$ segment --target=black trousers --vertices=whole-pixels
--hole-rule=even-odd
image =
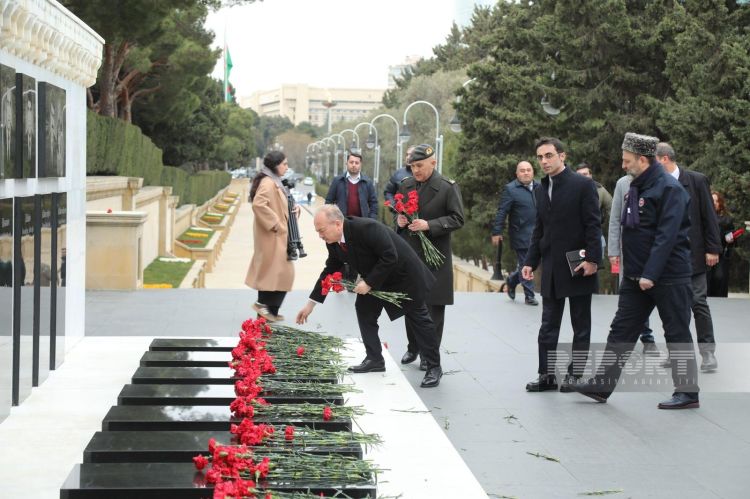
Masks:
[[[445,305],[427,305],[428,311],[431,318],[435,325],[435,329],[438,349],[440,347],[442,339],[445,316]],[[406,332],[408,343],[407,348],[408,352],[419,353],[418,345],[415,332],[408,321],[406,323]]]
[[[694,315],[698,346],[701,353],[708,352],[714,353],[716,349],[713,324],[710,309],[707,302],[707,273],[700,273],[692,276],[691,284],[693,296],[692,305],[693,316]]]
[[[690,282],[679,284],[659,284],[646,291],[641,290],[638,283],[629,279],[625,279],[620,290],[618,309],[612,323],[605,350],[594,380],[598,389],[603,395],[608,396],[615,388],[623,368],[639,336],[644,322],[656,306],[663,324],[667,345],[672,363],[672,377],[676,392],[682,392],[697,396],[698,391],[696,362],[692,339],[689,327],[693,296]]]
[[[543,301],[542,321],[538,337],[539,363],[538,374],[554,374],[557,357],[556,353],[561,323],[565,305],[565,298],[555,298],[543,296]],[[576,296],[567,297],[570,304],[571,325],[573,330],[572,359],[567,368],[568,375],[582,376],[587,360],[590,343],[591,323],[591,294]]]
[[[265,305],[272,314],[277,315],[285,297],[287,291],[258,291],[258,303]]]
[[[422,357],[427,363],[429,368],[440,366],[440,357],[435,330],[435,326],[431,318],[427,307],[424,302],[403,304],[407,327],[411,327],[414,332],[417,345]],[[365,346],[367,358],[377,361],[383,361],[381,342],[378,333],[379,328],[378,319],[383,309],[385,302],[368,294],[364,295],[357,295],[355,305],[361,336]]]

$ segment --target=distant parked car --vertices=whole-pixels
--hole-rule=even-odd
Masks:
[[[311,177],[305,177],[303,183],[305,185],[306,185],[310,186],[314,184],[313,178]]]

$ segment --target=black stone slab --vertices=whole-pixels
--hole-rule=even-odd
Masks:
[[[183,431],[114,431],[110,432],[96,432],[84,450],[83,461],[87,463],[96,462],[102,463],[129,462],[161,462],[190,463],[193,457],[199,454],[208,454],[208,440],[213,437],[219,443],[230,444],[234,435],[228,432],[214,431],[187,432]],[[338,454],[359,458],[363,457],[362,447],[358,444],[341,447],[323,447],[303,446],[298,439],[299,445],[286,444],[281,447],[254,447],[256,454],[261,455],[269,451],[292,450],[302,451],[312,454]],[[283,428],[280,429],[283,437]]]
[[[118,405],[192,405],[196,406],[209,405],[228,406],[236,398],[233,385],[185,384],[129,384],[124,386],[118,397]],[[343,405],[345,399],[341,396],[314,396],[274,394],[270,392],[263,392],[259,395],[271,404],[279,404],[310,403],[336,405]]]
[[[238,379],[233,377],[234,371],[228,367],[138,367],[132,378],[132,384],[140,384],[144,383],[151,384],[222,384],[233,385]],[[339,378],[326,376],[310,377],[278,374],[263,375],[263,379],[269,380],[303,382],[328,383],[337,383]]]
[[[217,367],[224,368],[228,366],[228,362],[232,357],[227,352],[211,351],[147,351],[143,355],[140,361],[140,366],[147,367]]]
[[[102,427],[103,431],[228,431],[232,423],[239,424],[242,420],[233,417],[228,406],[173,406],[113,406],[103,420]],[[321,411],[321,419],[310,418],[306,420],[297,418],[273,419],[256,415],[253,419],[256,424],[264,423],[268,424],[300,426],[329,431],[352,431],[352,422],[350,418],[334,417],[328,421],[323,421]]]
[[[61,488],[60,499],[134,499],[212,499],[213,488],[205,484],[205,475],[201,472],[197,472],[192,464],[172,463],[86,463],[76,464]],[[376,498],[376,485],[372,482],[335,488],[329,484],[322,484],[308,481],[306,482],[274,483],[270,482],[262,485],[271,490],[309,492],[316,494],[323,493],[325,497],[331,497],[341,492],[352,498]]]
[[[197,338],[178,339],[164,338],[153,339],[148,350],[152,351],[212,351],[229,352],[237,346],[238,340],[236,337],[228,337],[224,338],[209,339]]]

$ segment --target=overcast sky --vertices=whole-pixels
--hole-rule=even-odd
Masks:
[[[240,96],[250,95],[253,91],[271,89],[283,84],[302,83],[323,87],[386,88],[388,65],[401,64],[407,55],[431,56],[433,47],[443,42],[449,33],[456,10],[456,0],[265,0],[249,5],[224,9],[209,15],[206,26],[215,33],[217,46],[222,46],[225,33],[233,64],[230,80]],[[222,79],[224,63],[220,60],[213,76]]]

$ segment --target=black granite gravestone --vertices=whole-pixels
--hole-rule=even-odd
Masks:
[[[75,465],[62,487],[60,493],[60,499],[88,499],[95,498],[118,499],[211,499],[213,495],[213,488],[205,483],[205,473],[197,472],[192,464],[168,463],[85,463]],[[304,481],[291,481],[262,483],[261,487],[279,491],[294,492],[309,492],[315,495],[322,494],[326,497],[376,498],[376,485],[371,478],[340,487],[329,483],[317,483],[312,480]]]
[[[38,155],[38,177],[65,177],[66,133],[66,90],[46,82],[39,82],[38,89],[39,126],[38,135],[39,148]]]
[[[184,339],[170,338],[160,338],[154,339],[150,345],[149,350],[154,351],[217,351],[230,352],[236,347],[238,342],[237,338],[228,338],[205,339],[201,338],[188,338]]]
[[[138,367],[131,381],[135,384],[144,383],[183,384],[234,384],[237,380],[234,376],[234,371],[228,367]],[[262,379],[269,380],[325,383],[335,383],[339,380],[335,377],[313,376],[299,376],[276,373],[262,376]]]
[[[236,397],[233,385],[190,384],[129,384],[124,386],[118,397],[118,405],[230,405]],[[323,395],[311,393],[275,393],[265,391],[260,394],[269,404],[285,404],[306,403],[336,405],[343,405],[344,401],[343,397],[339,395]]]
[[[241,419],[232,417],[231,412],[228,406],[112,406],[103,420],[102,431],[121,431],[126,430],[153,431],[228,431],[232,423],[239,424]],[[301,426],[329,431],[352,431],[352,419],[334,415],[329,421],[323,421],[321,409],[320,417],[300,418],[265,418],[256,414],[253,421],[257,424],[264,423],[268,424]]]
[[[96,433],[85,448],[83,462],[113,463],[118,462],[159,462],[190,463],[193,457],[199,454],[207,455],[208,443],[211,438],[222,444],[232,444],[234,435],[225,431],[152,431],[148,432],[134,431],[106,431]],[[319,446],[305,445],[299,434],[296,442],[286,442],[280,447],[257,447],[253,450],[259,455],[271,451],[297,450],[312,454],[336,454],[362,458],[363,453],[361,445],[355,443],[333,446]],[[276,430],[283,435],[284,429],[281,427]]]
[[[33,345],[33,356],[32,385],[37,386],[45,380],[49,374],[50,358],[50,350],[51,266],[52,194],[35,196],[35,221],[34,225],[36,235],[34,243],[34,278]]]
[[[17,149],[16,142],[16,95],[15,91],[16,79],[16,73],[14,68],[0,64],[0,176],[0,180],[14,178],[16,165],[16,153]]]
[[[27,75],[17,73],[15,89],[16,119],[16,149],[15,178],[36,178],[36,151],[37,147],[36,136],[37,132],[36,81]]]
[[[0,422],[9,415],[12,403],[13,369],[13,310],[12,306],[13,290],[13,199],[0,199]]]

